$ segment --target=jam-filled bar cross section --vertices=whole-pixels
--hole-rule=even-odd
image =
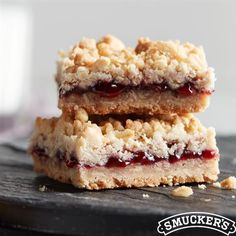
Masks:
[[[88,114],[98,114],[103,115],[112,113],[121,114],[131,114],[129,113],[154,115],[161,114],[170,114],[174,113],[178,114],[198,112],[202,111],[208,106],[210,97],[214,90],[215,75],[213,69],[208,66],[203,48],[197,47],[190,43],[181,43],[178,41],[153,41],[147,38],[140,38],[135,48],[126,47],[123,42],[111,35],[107,35],[97,41],[93,39],[84,38],[67,52],[61,52],[57,65],[56,81],[58,85],[59,95],[59,107],[63,110],[70,111],[76,105],[87,110]]]
[[[112,117],[88,116],[87,112],[81,108],[69,114],[63,114],[59,117],[49,119],[37,118],[34,131],[31,140],[29,151],[33,159],[35,171],[43,172],[50,177],[61,182],[70,183],[79,188],[94,189],[103,189],[125,187],[130,187],[157,186],[161,184],[173,185],[192,182],[211,182],[216,180],[219,172],[218,166],[219,158],[219,154],[215,139],[215,133],[213,128],[206,128],[195,118],[191,115],[185,115],[181,116],[173,115],[161,115],[153,117],[123,116],[117,115]]]

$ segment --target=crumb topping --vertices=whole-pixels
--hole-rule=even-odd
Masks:
[[[183,186],[179,186],[181,187],[178,187],[173,190],[172,190],[171,194],[172,196],[181,197],[188,197],[192,195],[193,193],[193,191],[191,187]]]
[[[126,150],[135,152],[140,150],[147,151],[154,154],[159,157],[166,158],[171,155],[181,156],[184,150],[198,153],[206,149],[217,150],[215,139],[215,133],[213,129],[203,127],[198,120],[191,115],[185,115],[181,116],[173,115],[160,115],[160,117],[139,119],[129,119],[107,118],[107,120],[92,122],[89,118],[85,110],[79,109],[71,117],[65,114],[58,118],[47,119],[37,118],[34,132],[32,138],[31,146],[38,145],[42,147],[51,147],[47,149],[53,152],[48,155],[54,157],[56,150],[65,147],[68,154],[75,153],[78,161],[93,164],[95,163],[103,165],[107,160],[110,155],[115,154],[119,156],[122,160],[128,160],[132,158],[132,153]]]
[[[205,56],[204,51],[202,47],[197,47],[190,43],[181,43],[178,41],[152,41],[147,38],[140,38],[135,48],[125,47],[124,43],[112,35],[107,35],[96,42],[95,39],[84,38],[76,44],[67,52],[61,52],[57,65],[57,71],[56,78],[60,91],[65,92],[77,87],[84,89],[94,85],[98,80],[103,81],[115,81],[120,84],[137,86],[142,83],[149,84],[159,84],[163,82],[167,83],[172,89],[176,89],[180,87],[185,83],[190,82],[194,84],[197,89],[202,90],[213,90],[214,86],[214,72],[212,68],[208,67]]]

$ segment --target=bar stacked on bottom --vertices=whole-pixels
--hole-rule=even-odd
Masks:
[[[59,91],[59,106],[62,110],[62,115],[58,118],[45,119],[37,118],[29,149],[33,159],[35,170],[46,174],[50,177],[62,182],[71,183],[77,187],[91,189],[99,189],[123,187],[130,187],[157,186],[161,184],[173,185],[192,182],[211,182],[216,180],[219,173],[218,165],[219,157],[219,152],[216,145],[214,128],[206,128],[189,113],[204,110],[214,89],[214,75],[213,70],[207,66],[204,53],[202,48],[197,48],[190,43],[182,44],[175,42],[151,41],[147,39],[140,39],[135,49],[125,48],[121,41],[111,36],[106,36],[97,42],[92,39],[84,39],[77,44],[67,53],[63,53],[58,65],[56,79]]]
[[[58,118],[45,119],[37,118],[35,128],[33,135],[30,149],[34,162],[36,171],[44,171],[48,176],[65,183],[72,183],[74,186],[89,189],[98,189],[122,187],[130,187],[157,186],[161,184],[168,184],[168,185],[191,182],[196,182],[215,181],[219,172],[218,165],[219,155],[215,140],[215,133],[213,129],[203,127],[197,119],[190,115],[179,116],[175,115],[161,115],[155,118],[118,117],[112,118],[90,117],[88,121],[88,114],[83,110],[79,110],[73,115],[68,116],[64,114]]]

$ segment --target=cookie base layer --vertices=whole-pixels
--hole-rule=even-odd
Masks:
[[[84,188],[92,190],[120,188],[123,187],[129,188],[134,187],[150,187],[159,186],[160,184],[175,185],[194,182],[211,182],[216,181],[219,173],[218,163],[219,159],[218,157],[209,160],[199,159],[192,159],[180,161],[171,164],[167,161],[163,161],[150,165],[133,164],[124,168],[116,167],[106,168],[108,167],[99,167],[87,168],[83,167],[77,168],[69,168],[62,162],[57,161],[53,158],[43,161],[37,156],[33,154],[34,168],[36,172],[43,172],[49,177],[64,183],[69,183],[79,188]]]
[[[129,113],[142,114],[154,115],[163,114],[173,114],[171,113],[180,114],[198,112],[202,111],[208,106],[210,95],[202,93],[196,94],[189,96],[177,96],[173,93],[169,91],[166,91],[158,93],[152,90],[148,91],[134,91],[130,90],[130,91],[122,93],[118,96],[111,98],[106,97],[102,97],[98,94],[91,92],[87,92],[80,94],[72,94],[59,98],[59,108],[65,111],[70,111],[76,106],[79,108],[87,109],[85,110],[90,114],[94,114],[103,115],[112,113],[121,114],[131,114]]]

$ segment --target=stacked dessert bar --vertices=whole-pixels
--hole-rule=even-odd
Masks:
[[[215,76],[212,68],[208,67],[203,49],[188,43],[182,44],[178,41],[152,41],[146,38],[139,39],[136,48],[128,48],[118,39],[109,35],[97,42],[93,39],[83,39],[66,53],[61,53],[58,63],[56,78],[59,94],[59,107],[62,111],[62,115],[57,118],[46,119],[37,118],[29,149],[33,159],[35,171],[46,173],[49,177],[65,183],[71,183],[78,188],[97,189],[127,187],[157,186],[161,184],[169,185],[193,182],[211,182],[216,180],[219,172],[218,166],[219,154],[215,139],[215,132],[213,128],[206,128],[190,113],[202,111],[207,107],[211,95],[214,89]]]

